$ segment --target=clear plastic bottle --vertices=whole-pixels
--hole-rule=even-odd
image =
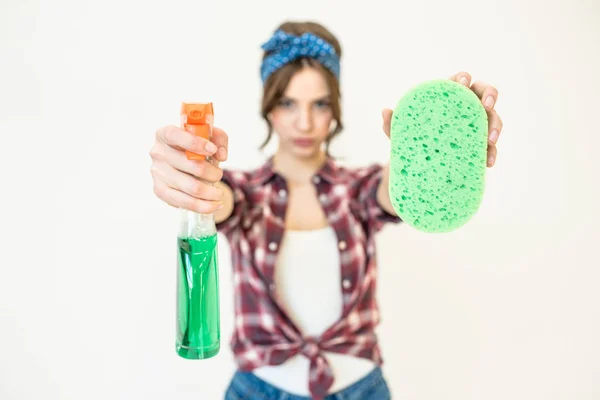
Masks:
[[[180,208],[180,228],[177,239],[178,247],[177,306],[177,328],[176,349],[179,356],[188,359],[206,359],[214,356],[220,351],[220,316],[217,247],[217,231],[213,214],[201,214]],[[181,109],[181,127],[193,134],[211,140],[212,135],[214,115],[212,103],[183,103]],[[204,156],[186,151],[187,159],[204,160]]]

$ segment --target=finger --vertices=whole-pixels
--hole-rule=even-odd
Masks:
[[[487,160],[487,166],[490,167],[494,166],[495,162],[496,162],[497,150],[496,146],[494,145],[489,145],[488,147]]]
[[[219,128],[215,127],[213,130],[213,135],[212,140],[214,144],[218,147],[215,157],[217,161],[222,162],[226,161],[228,153],[228,136],[225,131]]]
[[[471,87],[473,91],[481,100],[483,104],[487,111],[491,111],[494,107],[497,101],[498,97],[498,92],[496,88],[486,83],[478,81],[474,83]]]
[[[488,128],[489,136],[489,144],[495,145],[498,141],[501,132],[503,128],[503,123],[501,119],[495,110],[488,111],[488,122],[489,130]]]
[[[154,192],[156,196],[171,206],[181,208],[203,214],[210,214],[215,212],[222,207],[222,202],[209,201],[196,198],[180,191],[172,188],[159,181],[154,185]]]
[[[217,151],[217,146],[210,141],[199,136],[196,136],[184,130],[174,126],[168,126],[159,129],[156,133],[157,139],[170,146],[176,148],[190,151],[196,154],[211,156]]]
[[[385,109],[382,111],[383,125],[383,130],[386,135],[386,136],[390,137],[391,125],[391,119],[393,114],[393,110],[389,109]]]
[[[216,201],[221,200],[223,193],[222,189],[207,183],[191,175],[182,172],[165,163],[154,163],[152,171],[156,181],[161,181],[171,188],[181,191],[191,196],[204,200]]]
[[[466,72],[460,72],[450,77],[450,79],[463,85],[467,87],[470,85],[472,78],[470,74]]]
[[[153,159],[157,162],[163,161],[178,170],[194,176],[208,182],[213,183],[220,181],[222,177],[223,173],[222,169],[206,160],[189,160],[185,154],[185,153],[179,150],[163,145],[160,150],[153,153]]]

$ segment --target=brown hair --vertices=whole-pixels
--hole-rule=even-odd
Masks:
[[[267,116],[276,106],[283,95],[290,81],[294,74],[306,66],[312,67],[320,71],[324,76],[331,91],[330,102],[334,119],[336,123],[334,128],[328,135],[326,139],[326,151],[329,156],[329,149],[330,141],[343,130],[343,126],[341,118],[341,108],[340,103],[341,95],[339,81],[331,71],[314,59],[310,58],[299,58],[282,67],[271,75],[264,84],[264,89],[261,110],[261,114],[268,126],[268,134],[266,139],[260,147],[261,150],[268,144],[272,136],[273,128]],[[323,26],[314,22],[285,22],[276,29],[287,33],[299,36],[305,33],[311,33],[323,39],[333,46],[339,58],[341,58],[342,52],[339,42],[335,36]],[[270,54],[266,52],[263,56],[263,60]]]

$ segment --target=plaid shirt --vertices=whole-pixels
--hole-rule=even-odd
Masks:
[[[235,289],[235,325],[230,344],[239,368],[246,371],[265,365],[278,365],[298,354],[303,354],[310,360],[309,387],[314,400],[324,398],[335,379],[322,351],[347,354],[372,360],[380,366],[382,359],[374,329],[379,322],[379,314],[375,296],[376,280],[375,233],[381,229],[385,222],[400,222],[399,218],[388,213],[379,205],[376,196],[382,169],[379,165],[350,170],[339,166],[330,158],[312,178],[318,197],[329,223],[334,229],[337,236],[340,258],[341,278],[340,287],[343,298],[343,312],[341,318],[319,337],[305,337],[280,306],[274,281],[274,269],[279,246],[283,236],[287,199],[287,182],[273,170],[272,157],[259,169],[247,172],[224,170],[223,181],[234,191],[234,210],[228,219],[218,224],[218,228],[229,240],[232,253],[233,277]]]

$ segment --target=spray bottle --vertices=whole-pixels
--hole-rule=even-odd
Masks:
[[[216,355],[220,348],[220,318],[217,251],[217,231],[213,214],[201,214],[180,208],[180,228],[177,239],[178,245],[177,308],[177,326],[176,349],[179,356],[188,359],[206,359]],[[212,140],[214,115],[212,103],[182,103],[181,112],[181,127],[192,134]],[[211,158],[186,151],[187,158],[191,160],[205,160],[209,162]]]

